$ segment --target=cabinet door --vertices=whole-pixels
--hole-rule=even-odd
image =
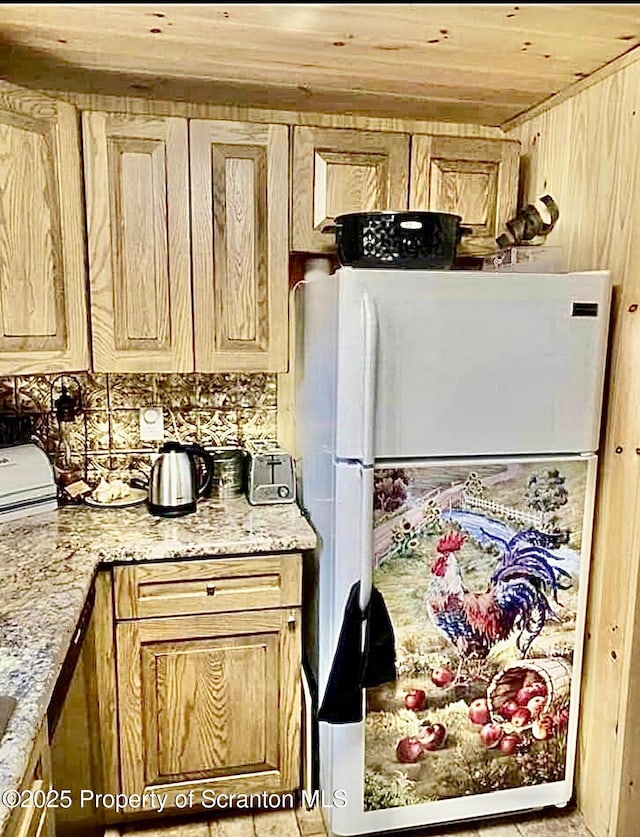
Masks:
[[[0,374],[35,373],[87,369],[89,364],[88,349],[81,176],[78,117],[74,106],[0,81]]]
[[[192,229],[196,371],[206,372],[223,371],[285,371],[287,363],[288,235],[288,131],[287,126],[204,120],[191,120],[190,125]]]
[[[196,798],[204,790],[240,793],[293,790],[299,787],[300,663],[299,612],[297,608],[239,613],[149,619],[117,623],[117,651],[122,793],[129,794],[153,791],[169,794],[170,802],[178,794],[193,790]]]
[[[97,372],[187,372],[193,369],[189,234],[189,191],[187,125],[186,119],[85,112],[83,119],[90,275],[93,364]]]
[[[413,135],[412,143],[410,209],[439,211],[461,215],[465,226],[472,228],[472,234],[463,237],[458,253],[478,255],[496,250],[495,238],[499,235],[506,221],[514,216],[517,203],[519,142],[508,140],[491,140],[431,135]]]
[[[100,571],[95,579],[95,601],[86,633],[74,636],[72,648],[82,641],[73,675],[66,688],[59,691],[59,682],[54,690],[52,702],[63,700],[62,706],[50,706],[49,717],[57,716],[57,721],[50,728],[50,744],[53,785],[59,792],[66,790],[71,792],[71,805],[48,810],[55,816],[56,837],[72,837],[102,834],[106,811],[104,807],[85,800],[81,803],[81,790],[90,789],[97,793],[119,793],[119,773],[115,651],[111,571]]]
[[[409,135],[354,130],[295,127],[294,133],[292,192],[292,249],[297,251],[324,252],[335,250],[335,237],[320,232],[323,225],[338,215],[346,213],[393,209],[406,209],[408,193],[409,153]]]
[[[30,792],[30,799],[25,799],[25,807],[18,807],[13,809],[9,822],[2,834],[13,837],[55,837],[54,809],[42,806],[39,796],[49,794],[52,786],[50,756],[47,733],[47,725],[45,720],[36,736],[36,740],[23,781],[20,787],[20,793]]]

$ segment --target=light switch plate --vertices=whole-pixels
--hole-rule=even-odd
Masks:
[[[161,407],[142,407],[139,412],[140,434],[140,440],[149,442],[162,441],[164,437],[164,427],[163,412]]]

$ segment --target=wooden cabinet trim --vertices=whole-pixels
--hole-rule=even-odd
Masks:
[[[102,787],[106,793],[115,793],[120,791],[120,759],[118,739],[118,702],[116,672],[116,653],[114,615],[113,583],[111,572],[101,570],[95,578],[95,599],[91,639],[92,645],[89,661],[93,664],[95,673],[95,693],[94,698],[98,706],[97,730],[98,746]]]
[[[143,619],[155,617],[228,612],[295,606],[301,603],[301,579],[302,565],[300,553],[240,558],[201,559],[178,562],[161,562],[114,567],[116,619]]]

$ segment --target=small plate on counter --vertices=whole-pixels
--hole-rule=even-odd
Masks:
[[[144,502],[147,497],[147,491],[144,489],[134,488],[130,488],[127,495],[110,501],[102,502],[98,500],[90,495],[84,498],[85,504],[98,508],[123,508],[138,505]]]

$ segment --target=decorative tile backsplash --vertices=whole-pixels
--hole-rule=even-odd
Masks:
[[[61,446],[61,432],[69,447],[69,452],[91,483],[109,471],[146,470],[150,463],[150,454],[158,449],[160,442],[141,442],[140,437],[139,407],[163,407],[165,440],[176,439],[182,442],[198,442],[209,448],[241,444],[248,439],[276,437],[276,375],[259,373],[249,374],[99,374],[69,372],[62,375],[37,375],[0,378],[0,428],[6,416],[28,415],[32,418],[35,434],[52,457]],[[58,423],[53,402],[60,395],[63,384],[74,394],[80,386],[82,411],[73,422]]]

